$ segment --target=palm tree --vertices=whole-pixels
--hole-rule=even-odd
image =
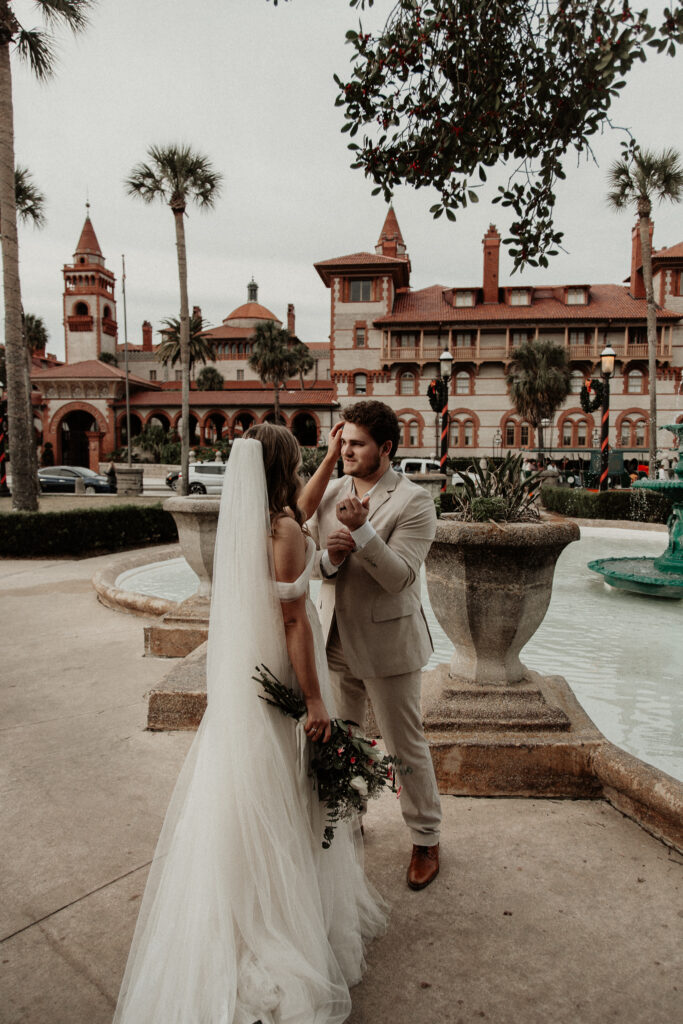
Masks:
[[[41,228],[45,225],[45,196],[34,183],[30,170],[18,165],[15,170],[15,200],[16,216],[22,224],[31,222],[34,227]],[[48,339],[47,331],[43,319],[32,314],[24,314],[22,309],[22,336],[24,351],[26,381],[24,389],[27,400],[27,420],[29,435],[33,441],[33,408],[31,398],[31,387],[30,378],[32,366],[32,354],[37,349],[45,349]],[[29,446],[30,473],[35,479],[38,469],[38,461],[35,443]]]
[[[204,365],[215,358],[215,342],[205,336],[205,332],[209,328],[209,324],[199,315],[194,312],[190,319],[189,332],[189,341],[190,353],[189,364],[191,369],[198,361]],[[156,354],[156,358],[164,365],[175,366],[181,357],[180,341],[181,327],[180,320],[175,317],[168,317],[161,322],[165,325],[163,332],[164,338]]]
[[[198,390],[211,391],[219,391],[223,389],[224,381],[223,375],[216,369],[210,366],[205,366],[197,376],[197,386]]]
[[[292,343],[291,333],[286,328],[279,328],[274,321],[266,321],[257,325],[252,338],[252,352],[247,364],[257,373],[264,384],[269,383],[273,384],[273,398],[275,422],[280,424],[281,420],[279,398],[279,391],[285,381],[298,372],[300,357]]]
[[[19,267],[15,181],[14,133],[10,49],[19,59],[26,60],[37,79],[46,80],[53,74],[55,58],[50,29],[61,24],[76,32],[85,28],[92,0],[41,0],[36,5],[42,14],[45,30],[23,28],[15,14],[13,0],[0,0],[0,208],[2,212],[2,247],[9,427],[11,441],[13,509],[35,511],[38,507],[38,484],[30,450],[35,449],[32,422],[28,414],[30,406],[30,392],[25,370],[26,360],[21,321],[22,312]]]
[[[570,372],[568,356],[565,348],[549,340],[532,340],[524,343],[513,350],[506,377],[511,399],[519,415],[526,419],[538,431],[539,449],[544,450],[543,419],[550,419],[565,400],[570,391]]]
[[[296,361],[296,371],[299,375],[301,390],[305,389],[303,377],[315,366],[315,360],[306,344],[297,339],[292,344],[291,349]]]
[[[190,322],[187,280],[187,263],[184,218],[188,202],[192,201],[202,209],[212,208],[219,193],[222,176],[214,170],[206,157],[191,150],[189,146],[172,145],[167,147],[151,146],[148,151],[149,163],[142,162],[135,166],[126,182],[127,193],[150,204],[157,199],[168,204],[172,210],[175,226],[180,294],[179,348],[182,375],[181,494],[186,495],[189,475],[189,392],[190,370]]]
[[[637,212],[641,245],[643,278],[645,287],[647,314],[649,413],[649,476],[654,479],[656,468],[657,403],[656,392],[656,312],[658,307],[654,297],[651,240],[651,224],[650,217],[654,200],[660,201],[681,202],[683,190],[683,168],[680,162],[680,154],[670,147],[659,152],[633,147],[628,155],[613,163],[609,170],[608,181],[610,188],[607,198],[610,205],[619,210],[633,205]]]
[[[45,348],[48,342],[48,333],[43,318],[32,314],[25,314],[23,317],[23,326],[25,341],[29,352],[31,353]]]

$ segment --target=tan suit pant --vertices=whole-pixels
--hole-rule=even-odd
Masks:
[[[355,721],[364,728],[367,710],[367,698],[370,697],[385,748],[390,753],[400,758],[403,764],[412,768],[412,772],[399,774],[401,787],[400,804],[404,820],[411,832],[413,843],[422,846],[432,846],[438,844],[441,819],[441,805],[431,756],[423,727],[421,711],[421,670],[401,675],[360,679],[352,675],[346,662],[335,619],[327,645],[327,657],[335,695],[337,715],[344,719]]]

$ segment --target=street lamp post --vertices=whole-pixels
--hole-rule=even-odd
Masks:
[[[603,394],[601,428],[601,466],[599,486],[599,491],[605,491],[608,487],[609,461],[609,409],[610,389],[609,382],[614,372],[615,358],[616,354],[611,345],[607,344],[601,353],[601,375],[604,383]]]
[[[6,455],[6,436],[7,414],[7,401],[5,395],[4,385],[0,384],[0,497],[5,497],[10,495],[7,480],[6,468],[7,464]]]

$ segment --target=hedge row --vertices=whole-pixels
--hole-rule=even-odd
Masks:
[[[638,489],[611,490],[600,492],[551,486],[541,488],[541,501],[546,509],[560,514],[579,518],[613,520],[634,521],[649,523],[666,523],[672,509],[673,500],[662,493]]]
[[[177,529],[173,518],[160,504],[147,506],[123,505],[99,509],[78,509],[61,511],[0,513],[0,556],[19,557],[34,557],[111,552],[147,544],[170,543],[178,539]]]

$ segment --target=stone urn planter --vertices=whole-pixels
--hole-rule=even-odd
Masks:
[[[474,523],[442,518],[437,525],[436,537],[426,561],[428,591],[434,614],[455,648],[449,669],[450,679],[487,686],[503,687],[519,682],[527,672],[518,655],[541,624],[550,602],[555,564],[565,546],[579,537],[579,527],[573,523]]]
[[[184,558],[199,578],[200,584],[196,597],[209,599],[211,594],[212,576],[217,523],[220,503],[220,497],[197,496],[173,497],[166,500],[163,505],[164,510],[172,514],[178,529],[179,540]]]
[[[145,654],[161,657],[185,658],[208,638],[208,631],[214,555],[220,497],[197,496],[173,497],[164,501],[163,508],[172,515],[177,525],[182,554],[189,565],[199,578],[199,587],[196,593],[180,603],[153,625],[144,627]]]

